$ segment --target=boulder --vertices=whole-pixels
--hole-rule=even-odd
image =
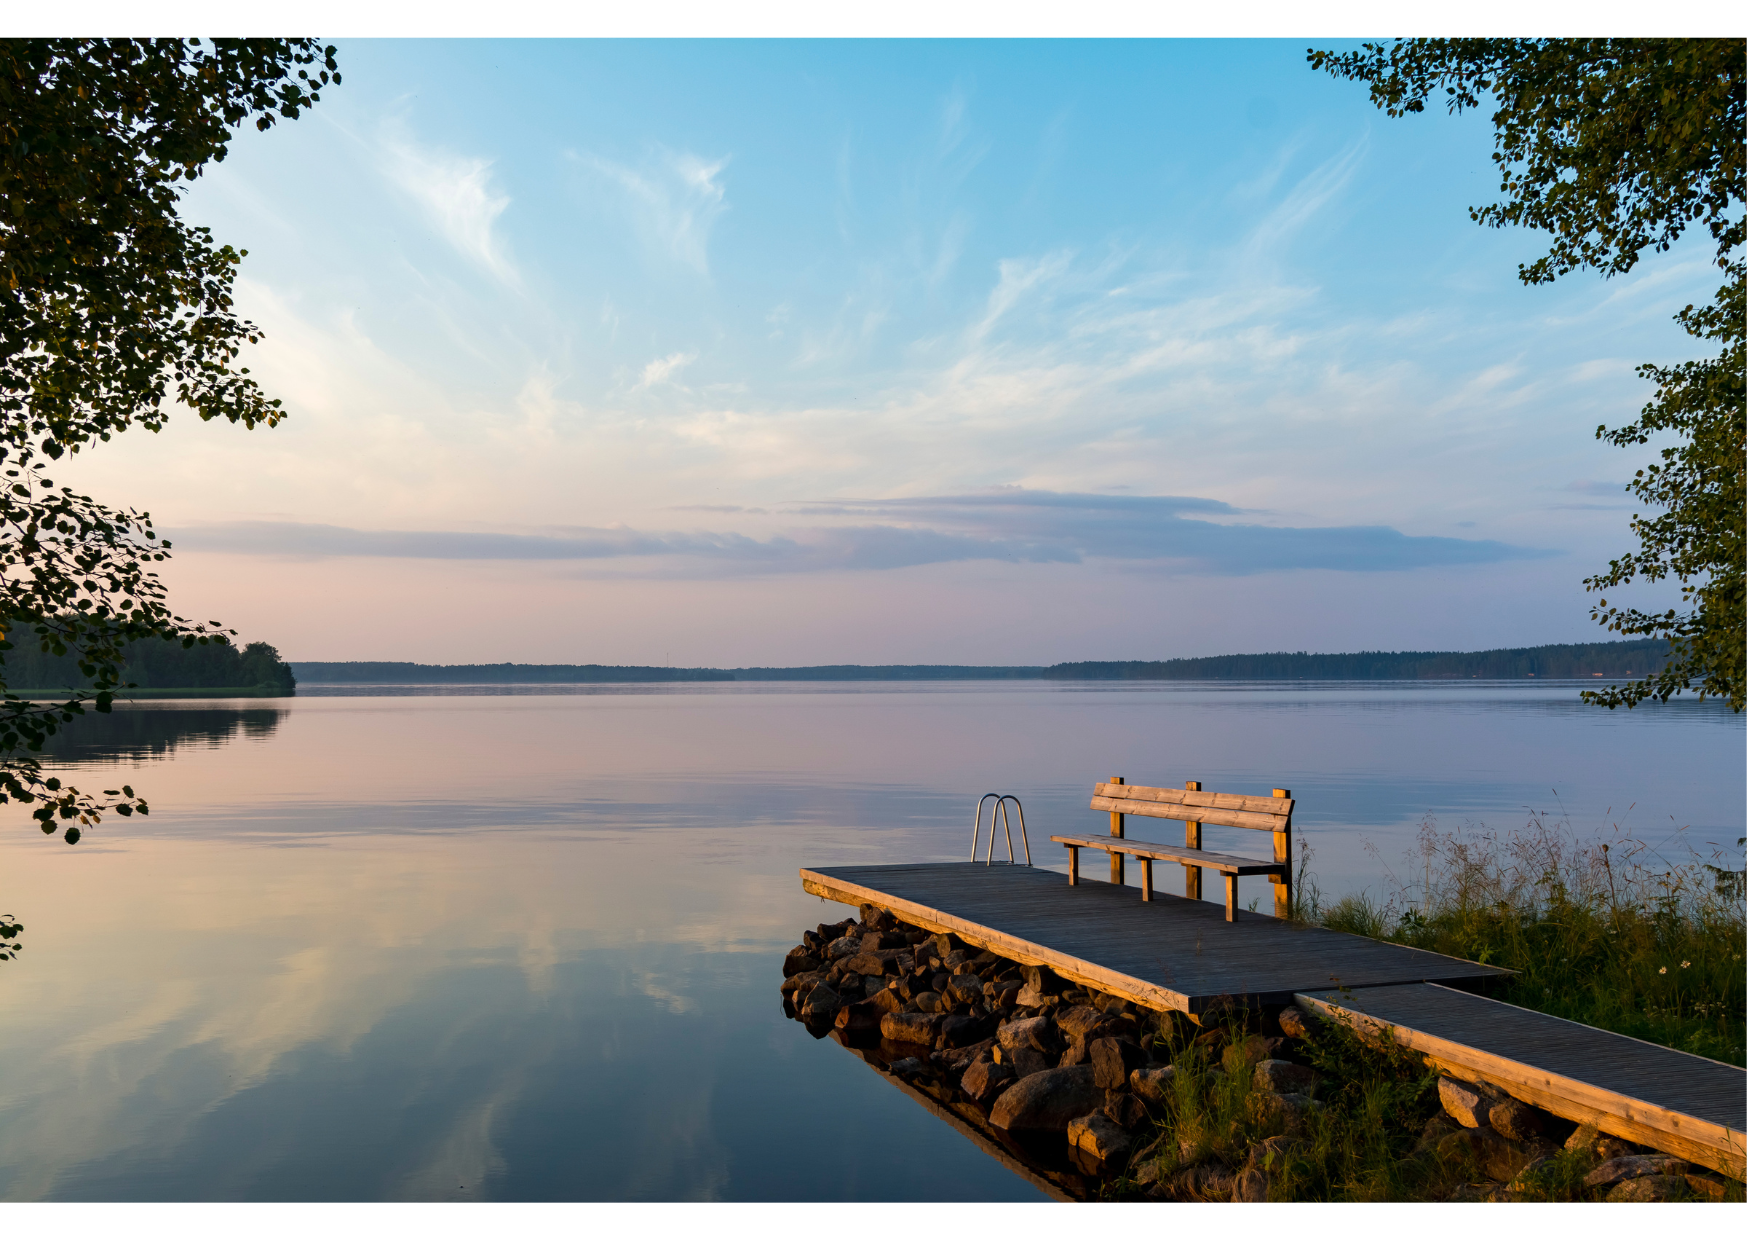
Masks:
[[[966,972],[949,977],[945,993],[957,1001],[969,1004],[980,1001],[983,996],[983,981],[976,973]]]
[[[1707,1172],[1691,1170],[1684,1176],[1689,1190],[1697,1197],[1704,1200],[1724,1201],[1729,1188],[1728,1183],[1720,1176]]]
[[[1283,1033],[1290,1038],[1307,1039],[1312,1037],[1319,1019],[1304,1010],[1295,1006],[1284,1009],[1278,1016],[1278,1023]]]
[[[1124,1039],[1106,1037],[1094,1040],[1088,1044],[1088,1054],[1094,1068],[1095,1083],[1101,1088],[1108,1090],[1126,1089],[1132,1072],[1146,1063],[1146,1056],[1139,1046]]]
[[[1429,1119],[1415,1147],[1415,1154],[1436,1147],[1440,1141],[1458,1130],[1458,1125],[1447,1115],[1440,1111]]]
[[[1177,1070],[1174,1066],[1169,1065],[1161,1067],[1140,1067],[1131,1072],[1129,1084],[1134,1093],[1146,1101],[1158,1105],[1164,1105],[1172,1089],[1171,1082]]]
[[[1058,1053],[1061,1048],[1061,1043],[1054,1028],[1048,1018],[1040,1016],[1006,1023],[997,1032],[997,1043],[1008,1050],[1029,1047],[1045,1053]]]
[[[827,947],[825,953],[826,959],[835,961],[856,955],[861,949],[861,940],[852,934],[834,939]]]
[[[1235,1202],[1267,1202],[1274,1181],[1299,1143],[1287,1136],[1275,1136],[1250,1147],[1246,1162],[1236,1177],[1231,1200]]]
[[[1630,1179],[1656,1175],[1683,1176],[1690,1168],[1684,1160],[1661,1155],[1617,1157],[1604,1162],[1589,1173],[1584,1182],[1587,1187],[1602,1187]]]
[[[1102,1162],[1121,1158],[1131,1152],[1133,1141],[1129,1133],[1111,1121],[1101,1110],[1070,1121],[1067,1127],[1067,1138],[1069,1143]]]
[[[904,1057],[892,1062],[889,1066],[890,1071],[895,1075],[903,1077],[915,1077],[927,1071],[927,1065],[915,1057]]]
[[[1255,1088],[1279,1094],[1295,1093],[1309,1095],[1320,1078],[1318,1074],[1310,1068],[1284,1060],[1274,1059],[1265,1059],[1256,1064],[1254,1071]]]
[[[781,993],[790,994],[803,993],[817,984],[827,979],[827,974],[821,970],[787,976],[781,986]]]
[[[818,925],[816,932],[821,940],[829,944],[845,935],[848,926],[855,923],[845,922],[828,924],[822,923]]]
[[[976,1101],[986,1102],[994,1098],[999,1092],[1016,1078],[1014,1070],[1010,1065],[979,1061],[971,1064],[961,1077],[961,1089]]]
[[[866,1001],[883,1014],[904,1011],[904,1005],[903,1001],[896,991],[888,987],[882,987],[869,994]]]
[[[941,957],[943,968],[950,973],[956,972],[960,967],[965,965],[976,953],[961,948],[949,952]]]
[[[1545,1128],[1542,1111],[1514,1098],[1507,1097],[1491,1106],[1488,1111],[1489,1124],[1494,1130],[1514,1141],[1532,1141],[1541,1137]]]
[[[1496,1100],[1473,1084],[1448,1077],[1441,1077],[1438,1084],[1440,1101],[1447,1113],[1464,1127],[1472,1129],[1487,1126],[1489,1110]]]
[[[1105,1116],[1120,1127],[1131,1130],[1141,1129],[1149,1117],[1146,1106],[1138,1096],[1125,1092],[1108,1095],[1104,1110]]]
[[[1012,1066],[1017,1077],[1023,1078],[1052,1069],[1056,1065],[1053,1057],[1030,1047],[1017,1047],[1009,1050],[998,1050],[997,1055],[998,1061]]]
[[[823,962],[817,957],[806,952],[802,949],[797,949],[784,958],[783,975],[787,977],[820,970]]]
[[[988,1019],[974,1015],[954,1014],[944,1018],[939,1025],[939,1037],[943,1047],[965,1047],[978,1042],[986,1037],[988,1030]]]
[[[883,976],[887,970],[887,963],[879,954],[868,952],[860,952],[844,961],[846,970],[869,976]]]
[[[932,990],[919,991],[912,1002],[918,1011],[931,1014],[937,1012],[940,1006],[940,995]]]
[[[990,1121],[995,1127],[1008,1130],[1065,1130],[1073,1119],[1086,1115],[1103,1104],[1103,1092],[1094,1084],[1091,1066],[1082,1066],[1052,1069],[1023,1076],[1000,1096],[990,1115]]]
[[[1071,1042],[1082,1040],[1095,1030],[1106,1018],[1106,1014],[1089,1005],[1079,1005],[1066,1008],[1056,1015],[1055,1022],[1064,1037]]]
[[[1022,977],[1025,984],[1043,994],[1049,995],[1059,993],[1065,984],[1049,967],[1040,965],[1030,965],[1023,968]]]
[[[1688,1187],[1687,1180],[1680,1175],[1649,1175],[1621,1182],[1609,1192],[1605,1199],[1609,1202],[1645,1202],[1666,1201],[1676,1197],[1686,1195]]]
[[[891,1041],[913,1043],[929,1046],[934,1043],[941,1020],[939,1016],[920,1013],[896,1012],[884,1014],[880,1019],[879,1028],[882,1037]]]
[[[834,1022],[836,1028],[847,1033],[871,1033],[880,1029],[880,1022],[884,1014],[877,1008],[866,1002],[859,1002],[840,1007]]]
[[[1486,1126],[1474,1128],[1463,1128],[1439,1140],[1435,1150],[1442,1159],[1453,1161],[1466,1160],[1477,1164],[1488,1178],[1505,1183],[1512,1181],[1536,1160],[1539,1151],[1511,1141]]]
[[[1015,995],[1016,1006],[1035,1009],[1043,1007],[1049,1002],[1050,996],[1027,983]]]
[[[859,906],[859,912],[863,926],[871,929],[880,930],[892,928],[897,924],[896,918],[890,913],[872,904],[865,903]]]
[[[1321,1105],[1302,1094],[1292,1093],[1278,1094],[1266,1092],[1255,1092],[1248,1097],[1253,1118],[1261,1124],[1281,1127],[1288,1135],[1296,1135],[1302,1131],[1305,1116],[1313,1111],[1321,1109]]]
[[[1256,1064],[1273,1057],[1283,1044],[1283,1038],[1267,1038],[1252,1034],[1237,1044],[1226,1047],[1222,1053],[1222,1066],[1229,1074],[1240,1075],[1246,1073]]]
[[[820,983],[812,988],[802,1003],[799,1010],[803,1018],[811,1022],[833,1023],[838,1012],[843,1005],[842,999],[828,984]]]

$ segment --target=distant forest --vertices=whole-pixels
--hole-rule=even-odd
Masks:
[[[1640,677],[1661,667],[1669,652],[1666,641],[1642,640],[1503,649],[1477,652],[1364,652],[1348,654],[1279,653],[1152,661],[1062,663],[1050,666],[889,665],[827,665],[786,668],[763,667],[726,669],[596,665],[502,664],[431,665],[408,662],[295,662],[289,666],[305,684],[555,684],[755,681],[1082,680],[1309,680],[1595,678]]]
[[[293,696],[296,680],[291,667],[281,659],[277,650],[267,642],[253,642],[239,649],[235,644],[217,642],[185,648],[178,642],[146,640],[130,644],[122,680],[147,690],[232,690],[257,696]],[[12,692],[60,691],[86,684],[72,655],[58,656],[21,646],[0,655],[0,678]]]

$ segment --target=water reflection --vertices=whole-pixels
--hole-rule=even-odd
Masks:
[[[963,857],[975,793],[997,786],[1022,795],[1033,841],[1086,818],[1091,781],[1114,773],[1161,783],[1196,777],[1240,790],[1293,787],[1330,891],[1378,876],[1363,843],[1405,844],[1423,814],[1513,818],[1557,785],[1577,821],[1638,799],[1646,816],[1739,834],[1741,722],[1715,712],[1584,714],[1516,689],[1488,699],[1449,692],[1290,694],[976,684],[956,687],[660,686],[619,694],[297,699],[269,708],[154,703],[81,722],[48,764],[133,783],[154,805],[148,821],[104,822],[77,847],[47,846],[22,812],[0,821],[0,906],[26,924],[26,952],[0,969],[8,1059],[0,1080],[0,1195],[12,1199],[1036,1199],[1042,1191],[856,1060],[785,1019],[770,991],[795,927],[844,915],[798,890],[799,866]],[[820,1151],[845,1151],[822,1176]]]

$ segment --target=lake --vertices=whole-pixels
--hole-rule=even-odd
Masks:
[[[21,957],[1,966],[0,1197],[17,1200],[1030,1200],[1041,1195],[830,1040],[817,1041],[780,1010],[781,959],[803,930],[854,912],[801,893],[801,865],[965,858],[978,794],[1009,791],[1022,798],[1035,862],[1066,869],[1052,831],[1102,829],[1086,801],[1101,778],[1255,793],[1289,787],[1324,896],[1385,885],[1429,813],[1443,826],[1520,827],[1532,810],[1566,817],[1581,834],[1624,828],[1676,860],[1736,841],[1744,824],[1744,720],[1713,702],[1606,712],[1578,704],[1575,685],[1462,682],[1317,685],[1024,682],[765,684],[307,690],[289,701],[151,702],[85,721],[49,754],[57,773],[90,788],[130,783],[152,803],[149,819],[108,819],[75,848],[44,838],[17,806],[0,833],[0,909],[25,924]],[[1239,897],[1269,907],[1266,881],[1249,879]]]

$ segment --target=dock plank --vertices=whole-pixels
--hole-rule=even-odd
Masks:
[[[1745,1128],[1748,1124],[1748,1073],[1737,1067],[1447,987],[1421,984],[1370,988],[1360,991],[1317,990],[1296,996],[1300,1005],[1325,1015],[1355,1017],[1362,1026],[1388,1027],[1397,1042],[1422,1052],[1438,1067],[1467,1080],[1485,1079],[1526,1102],[1625,1139],[1664,1150],[1742,1178]]]
[[[1135,889],[1085,879],[1071,888],[1061,874],[1032,867],[959,863],[826,867],[801,870],[804,890],[848,904],[873,903],[916,925],[956,933],[966,940],[1026,963],[1047,964],[1061,976],[1119,994],[1147,1007],[1199,1014],[1222,1002],[1288,1005],[1296,992],[1334,986],[1363,987],[1423,981],[1462,981],[1507,975],[1505,970],[1241,910],[1228,923],[1221,905],[1158,892],[1146,903]]]

